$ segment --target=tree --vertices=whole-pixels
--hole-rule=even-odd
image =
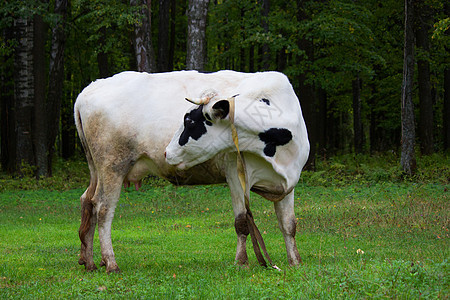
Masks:
[[[401,103],[402,129],[401,165],[404,172],[409,175],[414,174],[416,168],[415,149],[415,127],[414,118],[413,95],[414,67],[414,17],[413,0],[405,0],[404,48],[404,60],[403,77]]]
[[[73,118],[60,118],[63,93],[64,75],[64,56],[66,40],[66,24],[67,18],[68,0],[55,0],[55,7],[54,11],[56,18],[56,22],[52,28],[51,45],[49,68],[47,106],[47,145],[48,175],[52,176],[52,163],[55,150],[55,141],[59,132],[59,120],[61,119],[66,128],[68,123],[73,123]],[[68,153],[63,153],[66,158]]]
[[[141,72],[154,72],[157,70],[151,35],[151,0],[130,0],[130,5],[133,7],[141,7],[138,11],[138,17],[134,26],[134,35],[133,42],[136,60],[137,70]]]
[[[104,26],[99,29],[99,48],[97,54],[97,60],[99,72],[99,77],[101,78],[105,78],[109,77],[114,74],[112,73],[109,61],[109,56],[107,46],[107,27]]]
[[[2,32],[2,38],[5,42],[1,53],[0,70],[0,118],[1,122],[0,135],[1,143],[0,154],[1,158],[0,162],[3,171],[10,173],[14,172],[15,152],[13,147],[15,144],[14,109],[14,83],[12,79],[13,75],[14,53],[14,48],[11,42],[14,38],[14,29],[13,24],[9,23],[4,25]]]
[[[352,82],[353,96],[353,118],[354,140],[354,147],[355,153],[363,153],[363,131],[361,111],[361,84],[362,84],[361,80],[358,75]]]
[[[186,58],[186,69],[203,71],[206,57],[206,22],[208,10],[209,0],[189,0],[188,17],[187,51]]]
[[[433,140],[433,104],[430,77],[430,49],[429,42],[430,20],[431,16],[430,7],[425,3],[420,3],[416,9],[417,13],[416,23],[417,23],[416,33],[417,57],[417,62],[419,97],[419,109],[420,113],[419,124],[419,129],[420,147],[422,154],[428,155],[432,153],[434,145]]]
[[[171,0],[159,0],[159,17],[158,40],[158,45],[159,43],[158,52],[158,72],[165,72],[169,71],[169,42],[170,36],[169,32],[170,14],[170,8]]]
[[[176,10],[177,6],[176,4],[176,0],[170,0],[171,4],[170,5],[170,35],[169,44],[168,65],[168,70],[173,70],[174,68],[175,43],[176,41]]]
[[[47,176],[49,167],[48,162],[47,127],[48,121],[46,103],[46,73],[45,54],[46,26],[41,15],[35,14],[33,17],[33,67],[33,86],[34,90],[33,109],[33,121],[31,131],[33,138],[33,148],[34,160],[32,164],[30,164],[36,167],[36,177]],[[60,120],[57,117],[55,121]]]
[[[439,36],[438,40],[442,40],[444,45],[443,50],[445,54],[446,59],[446,63],[444,68],[443,85],[444,92],[443,99],[443,113],[442,117],[443,121],[443,139],[444,151],[449,151],[450,149],[450,88],[450,62],[448,58],[448,54],[450,50],[450,29],[450,18],[448,17],[450,14],[450,4],[447,2],[445,2],[444,7],[444,13],[447,18],[440,21],[436,27],[436,33],[440,32],[435,36]],[[434,33],[433,37],[436,35]]]
[[[447,151],[450,149],[450,121],[448,116],[450,116],[450,67],[447,67],[444,72],[444,84],[445,88],[444,93],[444,97],[443,122],[443,126],[444,146],[444,150]]]
[[[316,130],[315,99],[314,87],[307,80],[307,69],[303,68],[302,72],[298,75],[297,79],[298,85],[297,85],[300,97],[299,101],[301,105],[305,121],[308,131],[308,136],[310,144],[310,152],[308,160],[306,164],[306,169],[315,170],[315,162],[317,138]],[[309,62],[313,61],[313,41],[304,37],[298,40],[298,47],[304,55],[303,58]],[[299,23],[307,21],[308,19],[306,8],[303,1],[297,0],[297,13],[296,18]]]
[[[14,78],[15,85],[14,90],[14,102],[13,109],[15,122],[14,126],[15,130],[15,135],[14,139],[15,143],[12,148],[15,155],[10,158],[14,158],[13,170],[21,173],[22,165],[34,166],[34,158],[32,132],[33,125],[34,95],[33,56],[33,19],[31,16],[23,17],[21,16],[15,20],[14,25],[15,33],[15,37],[17,41],[17,45],[15,49]]]
[[[262,25],[263,31],[267,36],[269,32],[269,23],[268,19],[270,10],[270,0],[262,0],[261,2],[262,6],[261,9]],[[261,49],[262,53],[262,58],[261,69],[264,70],[269,70],[270,66],[270,49],[268,43],[264,43],[260,49]]]
[[[57,155],[67,158],[80,149],[73,124],[73,104],[79,92],[92,81],[126,70],[134,70],[150,72],[187,69],[210,70],[229,69],[252,72],[269,69],[281,71],[289,77],[301,103],[310,138],[311,154],[308,167],[313,169],[317,153],[329,156],[335,153],[358,152],[369,148],[371,153],[390,150],[396,151],[407,144],[401,129],[405,129],[406,113],[412,111],[409,100],[398,110],[398,101],[401,96],[404,41],[404,3],[394,0],[328,0],[324,1],[240,0],[215,1],[201,0],[108,0],[9,0],[0,5],[0,62],[1,78],[0,89],[1,169],[12,171],[21,167],[22,161],[41,175],[51,171],[51,158]],[[422,153],[429,153],[428,149],[448,149],[450,144],[450,81],[448,47],[449,17],[447,0],[428,0],[422,3],[414,2],[418,18],[415,23],[418,92],[416,112],[419,124],[417,131]],[[412,93],[404,90],[405,100]],[[411,86],[411,72],[407,82]]]

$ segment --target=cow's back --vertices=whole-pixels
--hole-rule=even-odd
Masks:
[[[125,160],[122,164],[124,169],[128,168],[129,181],[137,181],[141,177],[149,173],[169,179],[173,182],[183,184],[210,183],[223,182],[225,178],[220,174],[220,167],[209,164],[197,167],[198,172],[194,169],[186,173],[182,173],[166,163],[164,157],[164,151],[177,129],[181,126],[184,114],[192,106],[184,98],[195,98],[210,89],[225,94],[232,91],[240,81],[250,74],[227,71],[208,74],[204,74],[193,71],[181,71],[177,72],[154,74],[131,72],[123,72],[109,78],[97,80],[84,89],[79,95],[75,104],[75,118],[80,137],[85,136],[85,148],[89,149],[93,157],[93,164],[110,163],[115,163],[119,160]],[[129,160],[135,166],[127,166]],[[205,173],[205,169],[215,174]]]

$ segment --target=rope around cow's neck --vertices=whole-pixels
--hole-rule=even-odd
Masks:
[[[260,232],[257,227],[254,221],[249,205],[249,190],[247,190],[247,181],[246,176],[245,163],[242,155],[239,148],[239,142],[236,128],[234,124],[235,108],[235,95],[229,99],[230,107],[229,114],[232,134],[232,138],[236,148],[237,152],[237,167],[238,177],[242,188],[244,193],[245,202],[245,206],[247,211],[246,215],[248,227],[252,242],[255,254],[259,263],[263,266],[267,267],[266,261],[261,253],[260,245],[271,267],[280,271],[282,270],[273,263],[266,249],[266,247]]]

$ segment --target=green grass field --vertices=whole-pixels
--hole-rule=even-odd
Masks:
[[[88,274],[77,264],[80,245],[77,232],[79,224],[79,198],[84,188],[60,188],[60,192],[41,187],[29,189],[4,189],[0,194],[0,299],[17,298],[34,299],[75,298],[224,299],[390,298],[409,299],[423,298],[446,299],[450,296],[449,251],[450,185],[446,182],[402,182],[361,180],[338,184],[312,184],[317,181],[312,174],[305,174],[305,180],[296,187],[297,242],[304,264],[297,268],[288,268],[283,239],[278,227],[272,204],[253,194],[251,204],[257,224],[262,233],[273,260],[283,271],[266,269],[258,265],[249,239],[248,248],[250,263],[248,268],[234,266],[236,238],[229,190],[225,185],[190,187],[175,187],[160,181],[148,181],[141,191],[124,190],[115,214],[112,237],[117,260],[122,273],[107,275],[104,268]],[[95,238],[95,262],[100,263],[99,242]]]

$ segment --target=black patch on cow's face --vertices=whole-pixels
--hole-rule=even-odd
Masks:
[[[180,136],[179,143],[180,146],[184,146],[188,142],[189,138],[196,140],[198,140],[201,136],[207,132],[205,124],[211,127],[212,123],[210,121],[206,120],[204,116],[202,111],[203,109],[203,105],[200,105],[199,107],[191,111],[184,116],[184,129]]]
[[[271,128],[258,134],[261,141],[265,142],[264,154],[267,156],[272,157],[275,155],[277,146],[285,145],[292,140],[292,133],[288,129],[282,128]]]
[[[263,98],[259,101],[262,102],[263,102],[269,106],[270,106],[270,100],[265,98]]]

